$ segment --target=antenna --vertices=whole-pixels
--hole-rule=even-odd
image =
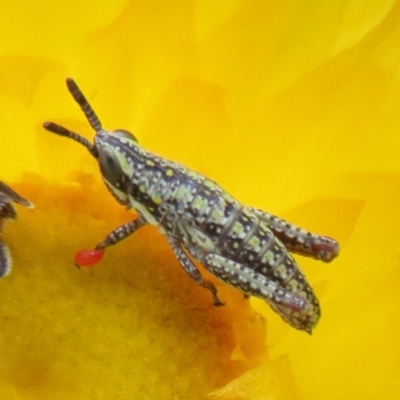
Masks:
[[[69,138],[81,144],[88,149],[88,150],[96,159],[98,156],[98,154],[96,150],[94,145],[87,140],[87,139],[76,133],[63,127],[62,126],[52,122],[45,122],[43,125],[44,128],[49,131],[58,135]]]
[[[97,133],[99,131],[103,128],[99,119],[76,83],[72,78],[67,78],[66,83],[69,91],[84,113],[87,119],[92,127]]]

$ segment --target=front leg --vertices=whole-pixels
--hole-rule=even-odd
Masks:
[[[308,304],[308,300],[287,290],[271,279],[254,271],[250,268],[216,254],[210,254],[206,256],[205,263],[206,268],[217,277],[226,283],[242,291],[247,294],[260,298],[264,300],[285,306],[295,311],[304,311]]]
[[[101,260],[103,256],[105,249],[113,245],[115,245],[135,232],[142,227],[148,223],[143,216],[139,215],[137,219],[124,224],[114,230],[101,242],[97,244],[94,250],[84,250],[76,254],[75,259],[75,264],[78,268],[81,266],[91,266],[95,264]]]
[[[261,210],[248,207],[261,221],[263,221],[274,234],[285,246],[290,251],[297,254],[317,259],[326,262],[330,262],[339,255],[340,247],[338,242],[329,237],[315,234],[308,231],[288,222],[285,220]]]
[[[106,237],[104,241],[101,242],[96,245],[95,249],[99,250],[103,250],[111,246],[116,244],[125,239],[142,227],[148,223],[140,214],[137,219],[124,224],[114,230]]]
[[[204,280],[200,272],[197,268],[192,261],[184,251],[180,242],[177,238],[168,235],[168,241],[172,248],[181,265],[188,275],[201,286],[207,289],[211,292],[213,298],[213,302],[214,306],[222,306],[226,303],[221,302],[217,294],[217,290],[214,284],[210,281]]]

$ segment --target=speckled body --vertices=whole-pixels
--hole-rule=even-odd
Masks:
[[[197,260],[214,275],[224,282],[240,290],[248,296],[255,296],[265,300],[281,317],[293,327],[310,333],[317,323],[321,314],[319,302],[289,251],[329,262],[338,255],[339,249],[337,242],[330,238],[313,234],[270,214],[241,204],[217,184],[198,173],[194,172],[179,164],[157,156],[141,147],[133,135],[123,130],[105,131],[83,95],[71,79],[66,82],[70,91],[87,116],[96,133],[93,145],[78,135],[54,123],[44,124],[47,129],[60,135],[69,137],[83,144],[98,161],[104,182],[117,201],[128,209],[135,208],[140,218],[117,229],[95,248],[103,249],[118,242],[146,224],[155,224],[166,237],[184,269],[198,283],[211,291],[215,305],[222,305],[217,296],[217,291],[213,283],[204,280],[192,260]]]
[[[120,203],[136,208],[148,222],[159,226],[161,232],[168,236],[176,237],[190,256],[201,263],[220,279],[247,294],[264,299],[287,322],[299,329],[312,329],[318,321],[321,313],[319,303],[304,275],[287,249],[263,220],[262,212],[242,205],[217,184],[198,173],[192,171],[179,164],[154,155],[138,146],[135,142],[111,136],[106,132],[97,134],[96,147],[111,146],[118,154],[123,168],[129,179],[125,187],[114,186],[104,177],[107,186]],[[306,300],[305,310],[297,310],[274,301],[269,294],[263,294],[264,277],[271,279],[278,284],[277,289],[282,288]],[[217,271],[207,263],[207,258],[210,254],[217,255],[246,267],[252,271],[254,279],[243,279],[240,269],[236,271]]]

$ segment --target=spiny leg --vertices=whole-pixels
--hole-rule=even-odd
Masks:
[[[179,240],[173,237],[169,236],[168,240],[173,250],[181,265],[189,276],[201,286],[207,289],[211,292],[213,298],[213,302],[214,306],[222,306],[226,303],[221,302],[217,294],[217,290],[214,284],[210,281],[203,279],[200,272],[188,256],[183,249],[181,244]]]
[[[338,242],[329,237],[315,234],[308,231],[288,222],[285,220],[261,210],[249,207],[256,215],[259,219],[265,223],[274,234],[285,246],[291,252],[326,262],[330,262],[339,255],[340,247]]]
[[[251,269],[243,265],[215,254],[210,254],[206,256],[205,263],[206,268],[210,270],[214,275],[226,283],[236,288],[240,288],[243,292],[256,297],[279,304],[283,305],[295,311],[304,311],[308,304],[308,300],[287,290],[271,279],[263,275],[259,274]]]
[[[91,266],[97,263],[102,259],[105,249],[109,247],[118,243],[132,234],[143,226],[147,224],[147,222],[143,216],[139,215],[137,219],[124,224],[114,230],[101,242],[97,244],[94,250],[84,250],[77,253],[75,257],[75,264],[78,268],[81,266]]]
[[[124,224],[114,230],[101,242],[96,245],[95,249],[99,250],[103,250],[109,247],[118,243],[129,236],[142,227],[148,223],[141,215],[137,219]]]
[[[1,278],[7,275],[11,272],[12,262],[9,251],[8,247],[2,239],[0,237],[0,278]]]

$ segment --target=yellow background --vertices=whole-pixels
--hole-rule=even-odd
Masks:
[[[400,5],[397,1],[240,0],[222,1],[201,0],[73,1],[68,2],[20,0],[0,5],[0,178],[36,204],[35,210],[19,209],[19,222],[6,224],[3,235],[13,253],[14,272],[0,282],[0,399],[158,399],[295,400],[400,399],[400,133]],[[184,274],[165,241],[153,227],[146,228],[108,252],[100,265],[80,272],[73,267],[73,255],[78,250],[91,247],[132,215],[121,209],[103,187],[94,161],[80,145],[45,132],[40,125],[50,119],[92,138],[93,133],[66,89],[65,77],[74,76],[107,129],[123,128],[134,131],[142,145],[165,157],[179,161],[213,179],[241,201],[280,215],[309,229],[338,238],[343,249],[339,258],[329,266],[299,257],[300,264],[320,297],[324,316],[312,337],[289,328],[260,301],[245,302],[240,293],[217,283],[226,308],[213,309],[210,297]]]

